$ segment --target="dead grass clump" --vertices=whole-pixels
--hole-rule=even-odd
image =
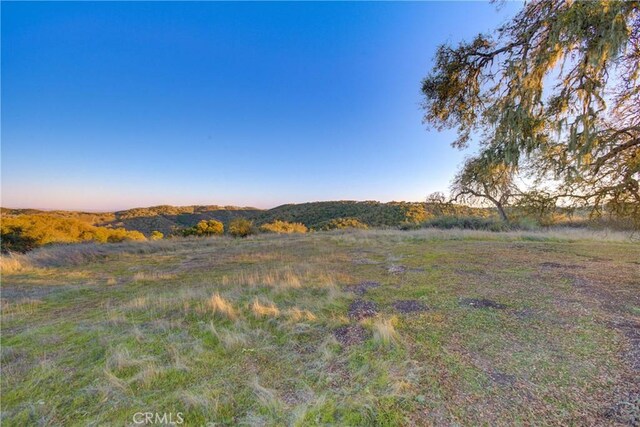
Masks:
[[[187,390],[181,392],[180,399],[185,406],[190,409],[197,409],[201,408],[207,410],[209,409],[210,405],[210,401],[201,393],[197,393]]]
[[[267,388],[259,384],[258,378],[254,378],[254,380],[250,382],[250,386],[254,392],[260,404],[271,411],[276,412],[282,406],[276,394],[273,390]]]
[[[250,308],[256,318],[271,317],[277,317],[280,315],[280,311],[275,304],[271,302],[263,304],[256,298],[251,304]]]
[[[133,281],[148,281],[169,280],[173,279],[177,276],[175,274],[159,272],[138,272],[133,275]]]
[[[300,309],[296,307],[288,310],[287,314],[290,320],[297,322],[302,321],[315,321],[317,318],[311,311],[307,310]]]
[[[237,275],[232,277],[224,276],[222,279],[222,285],[257,286],[263,286],[275,288],[300,288],[303,281],[299,274],[288,268],[281,270],[281,269],[266,271],[241,272]]]
[[[211,296],[211,298],[207,301],[207,305],[215,314],[219,314],[229,319],[233,320],[237,318],[237,314],[235,310],[230,302],[226,300],[217,293],[216,293]]]
[[[398,334],[394,327],[397,322],[397,320],[394,316],[390,318],[378,318],[373,322],[374,338],[377,342],[387,345],[396,343],[398,338]]]
[[[129,381],[132,383],[140,383],[146,386],[148,386],[158,377],[164,372],[164,368],[157,366],[155,363],[151,362],[145,364],[143,368]]]
[[[116,371],[131,367],[135,367],[140,365],[141,361],[133,358],[127,348],[118,347],[109,355],[106,361],[106,368],[110,371]]]
[[[11,274],[22,271],[26,270],[31,266],[26,257],[22,255],[10,253],[11,254],[3,254],[0,257],[0,272],[3,274]]]

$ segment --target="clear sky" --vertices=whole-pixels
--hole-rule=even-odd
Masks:
[[[522,7],[520,2],[506,3],[498,10],[495,4],[476,2],[377,3],[261,3],[141,2],[13,3],[2,1],[2,206],[59,209],[111,210],[160,204],[226,204],[271,207],[285,203],[324,200],[422,200],[430,191],[445,191],[465,154],[450,147],[453,133],[427,132],[421,121],[419,82],[427,74],[437,46],[446,41],[455,42],[495,28]]]

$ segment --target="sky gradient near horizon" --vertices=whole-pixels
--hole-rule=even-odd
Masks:
[[[520,2],[507,2],[498,10],[494,4],[479,2],[375,3],[242,3],[2,2],[2,207],[22,208],[112,210],[161,204],[212,204],[272,207],[280,204],[322,200],[422,200],[430,192],[447,190],[450,180],[466,154],[449,147],[454,133],[427,131],[421,120],[419,82],[428,72],[438,44],[458,41],[499,26],[522,6]]]

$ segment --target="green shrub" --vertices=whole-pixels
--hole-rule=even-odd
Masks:
[[[368,225],[362,222],[355,218],[338,218],[326,222],[319,227],[322,230],[349,229],[367,229]]]
[[[232,236],[237,237],[244,237],[256,233],[253,225],[253,221],[248,220],[244,218],[237,218],[230,221],[228,227],[228,231]]]
[[[284,221],[276,220],[268,224],[264,224],[260,227],[260,231],[274,233],[286,234],[297,233],[306,233],[308,230],[304,224],[300,223],[292,223]]]
[[[158,231],[153,231],[150,236],[150,239],[153,240],[161,240],[164,238],[164,234]]]

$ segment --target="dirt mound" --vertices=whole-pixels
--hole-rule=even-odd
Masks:
[[[347,289],[353,292],[358,295],[362,296],[367,290],[379,287],[380,283],[379,282],[371,281],[364,281],[362,282],[361,282],[356,285],[349,286]]]
[[[506,307],[505,305],[492,300],[486,299],[461,298],[459,302],[461,306],[468,306],[474,308],[486,308],[501,309],[505,309]]]
[[[355,324],[357,325],[348,325],[340,327],[334,330],[334,335],[336,339],[341,345],[346,346],[357,345],[363,343],[367,339],[368,335],[367,331],[362,326]]]
[[[368,317],[372,317],[376,315],[378,311],[377,306],[374,302],[358,299],[352,303],[349,307],[348,314],[349,317],[356,320],[360,320]]]
[[[420,301],[414,300],[399,300],[394,303],[393,306],[396,310],[404,314],[418,312],[427,311],[428,307]]]

